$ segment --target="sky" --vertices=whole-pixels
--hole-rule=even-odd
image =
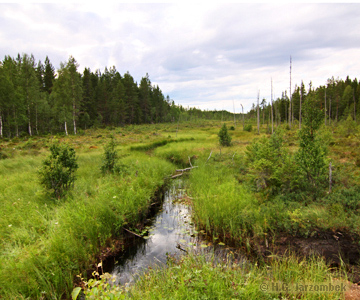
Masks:
[[[115,66],[122,76],[127,70],[138,83],[148,72],[152,85],[158,85],[165,96],[169,96],[176,104],[208,110],[223,110],[241,112],[241,104],[247,112],[257,100],[258,94],[269,103],[271,99],[271,80],[273,84],[273,98],[281,97],[282,92],[290,92],[290,55],[292,60],[291,77],[291,91],[303,81],[307,89],[311,80],[313,87],[324,86],[329,78],[359,78],[360,64],[360,4],[323,4],[319,3],[301,4],[249,4],[237,3],[227,4],[191,3],[177,4],[173,3],[157,4],[113,4],[97,1],[98,4],[8,4],[0,3],[0,60],[7,56],[16,57],[18,53],[33,54],[36,60],[44,62],[47,55],[56,69],[72,55],[80,65],[78,71],[82,73],[85,67],[94,71]]]

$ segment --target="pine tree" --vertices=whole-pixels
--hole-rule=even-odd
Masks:
[[[151,118],[150,102],[151,88],[151,84],[148,73],[146,76],[142,78],[140,83],[139,90],[139,100],[143,118],[142,122],[147,123],[149,123]]]
[[[229,134],[225,123],[224,123],[218,134],[219,138],[219,142],[221,146],[230,146],[231,144],[231,136]]]
[[[55,69],[51,63],[47,55],[45,61],[44,80],[44,89],[49,95],[52,91],[52,88],[54,83],[55,77]]]

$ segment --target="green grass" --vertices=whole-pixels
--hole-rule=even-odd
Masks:
[[[135,125],[122,128],[89,130],[77,136],[38,137],[2,141],[1,150],[8,158],[0,160],[0,299],[53,299],[70,298],[75,276],[86,270],[91,264],[95,263],[102,247],[111,247],[113,238],[117,237],[123,226],[135,226],[148,209],[152,195],[177,168],[190,166],[189,158],[198,168],[192,170],[186,187],[192,202],[194,219],[198,226],[204,228],[210,236],[219,237],[225,243],[232,242],[244,248],[252,238],[263,238],[270,235],[275,236],[280,232],[304,237],[311,236],[313,231],[342,230],[360,234],[360,209],[358,201],[360,172],[357,162],[360,156],[356,147],[359,143],[359,137],[355,134],[345,138],[341,136],[341,128],[333,127],[331,132],[325,130],[322,134],[329,142],[329,159],[333,159],[334,171],[333,193],[315,201],[290,200],[286,195],[268,198],[250,188],[248,173],[244,157],[247,146],[259,136],[255,132],[247,132],[238,124],[235,130],[230,130],[232,146],[219,148],[218,133],[223,123],[206,121],[194,123],[180,123],[178,132],[176,124]],[[209,264],[201,257],[190,257],[179,263],[173,262],[169,269],[153,270],[141,280],[131,292],[134,298],[157,299],[201,299],[203,290],[211,298],[223,299],[243,297],[265,299],[268,295],[260,292],[257,286],[263,280],[286,274],[284,279],[294,283],[302,278],[310,278],[320,270],[324,280],[331,274],[322,260],[298,261],[293,257],[291,262],[275,260],[268,266],[260,267],[249,264],[228,268]],[[42,160],[49,154],[48,148],[54,138],[74,146],[78,157],[79,168],[74,188],[64,199],[56,200],[40,186],[36,171],[41,165]],[[121,164],[126,166],[124,172],[118,175],[102,175],[100,169],[103,157],[103,146],[109,142],[111,135],[115,136]],[[298,146],[297,133],[295,129],[285,131],[285,144],[291,152],[297,151]],[[180,279],[190,276],[193,286]],[[267,136],[264,125],[261,130],[261,136]],[[268,270],[279,270],[270,276]],[[271,295],[272,299],[281,299],[276,295]],[[203,278],[210,284],[205,286]],[[226,122],[229,127],[233,122]]]
[[[0,160],[0,198],[1,208],[0,229],[1,245],[0,294],[7,299],[39,299],[43,297],[50,299],[60,299],[64,294],[68,298],[73,286],[75,275],[85,270],[93,263],[101,248],[106,245],[110,246],[112,238],[119,234],[121,228],[126,224],[135,225],[146,212],[154,191],[164,183],[164,178],[172,173],[174,168],[169,162],[155,158],[150,158],[144,154],[128,155],[120,161],[128,167],[126,174],[115,176],[102,176],[99,170],[103,152],[99,149],[91,153],[78,153],[79,168],[74,188],[64,199],[54,200],[39,184],[36,171],[41,164],[42,156],[19,156],[14,159]]]
[[[251,263],[245,260],[241,260],[231,264],[216,262],[212,255],[196,255],[190,254],[177,261],[169,259],[166,268],[160,267],[151,268],[130,288],[118,287],[109,288],[107,282],[97,280],[88,282],[93,289],[87,288],[85,292],[87,299],[219,299],[267,299],[271,300],[292,299],[342,299],[343,292],[324,292],[320,293],[308,292],[296,293],[296,287],[306,284],[328,285],[329,283],[347,286],[346,276],[332,271],[322,259],[299,259],[292,255],[282,258],[274,256],[272,262],[264,266]],[[110,278],[104,274],[103,278]]]

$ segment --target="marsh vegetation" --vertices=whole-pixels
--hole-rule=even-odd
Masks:
[[[191,255],[168,262],[170,268],[150,270],[125,292],[123,288],[107,292],[141,298],[148,297],[163,298],[194,299],[206,295],[215,298],[281,297],[260,291],[257,285],[266,278],[276,278],[293,283],[304,279],[322,281],[338,278],[342,280],[358,280],[358,260],[348,254],[358,254],[360,227],[358,182],[359,178],[358,155],[353,146],[360,143],[356,133],[343,138],[342,129],[347,124],[345,120],[336,125],[318,128],[316,140],[328,141],[324,163],[332,162],[332,189],[329,193],[328,181],[319,176],[319,184],[314,195],[314,183],[299,187],[298,181],[308,175],[290,161],[299,157],[301,138],[296,129],[277,128],[275,135],[268,135],[266,126],[262,126],[260,135],[237,128],[228,132],[232,139],[231,146],[220,148],[218,135],[223,123],[216,121],[181,122],[178,130],[176,124],[137,125],[111,129],[88,130],[76,136],[56,136],[60,143],[66,143],[74,149],[78,165],[75,184],[60,198],[42,186],[36,173],[48,156],[55,137],[26,137],[2,142],[2,151],[8,158],[0,160],[1,192],[1,260],[0,293],[6,299],[51,299],[70,298],[75,284],[79,284],[77,274],[87,281],[92,277],[85,271],[93,269],[105,258],[101,253],[121,250],[127,244],[122,239],[125,234],[124,228],[139,233],[156,190],[160,189],[177,168],[189,167],[189,157],[192,164],[198,166],[183,176],[187,195],[187,202],[192,208],[192,218],[197,230],[205,232],[208,243],[221,243],[241,249],[243,253],[253,258],[252,263],[241,263],[230,266],[214,264],[208,259]],[[124,172],[103,172],[105,152],[114,150]],[[325,237],[337,241],[341,257],[335,253],[328,254],[321,244]],[[291,244],[291,237],[311,242],[313,251],[303,252],[299,242]],[[320,299],[313,295],[304,294],[303,299]],[[327,295],[328,299],[338,299],[339,294]],[[95,289],[86,291],[90,300]],[[284,256],[285,250],[293,251],[291,255]]]

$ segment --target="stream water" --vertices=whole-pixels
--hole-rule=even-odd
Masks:
[[[191,220],[191,208],[181,200],[184,195],[181,180],[174,180],[172,184],[165,193],[162,207],[146,228],[149,234],[143,238],[134,236],[133,240],[133,244],[128,247],[117,257],[115,257],[112,263],[107,262],[107,272],[111,273],[116,279],[115,284],[122,284],[120,285],[130,284],[135,281],[138,276],[149,267],[155,265],[165,265],[168,255],[175,256],[179,256],[186,253],[186,251],[197,251],[205,252],[214,251],[213,247],[207,247],[212,244],[207,242],[199,236],[199,232],[197,232]],[[217,255],[218,259],[221,256]]]
[[[166,264],[167,256],[172,255],[178,256],[184,253],[184,248],[194,247],[198,244],[197,233],[191,220],[190,206],[182,203],[181,199],[184,193],[181,184],[181,180],[175,180],[165,193],[162,206],[155,216],[146,227],[148,234],[142,238],[134,236],[132,244],[128,247],[114,260],[112,264],[107,263],[107,269],[116,279],[115,284],[127,284],[133,282],[139,274],[154,264]]]

